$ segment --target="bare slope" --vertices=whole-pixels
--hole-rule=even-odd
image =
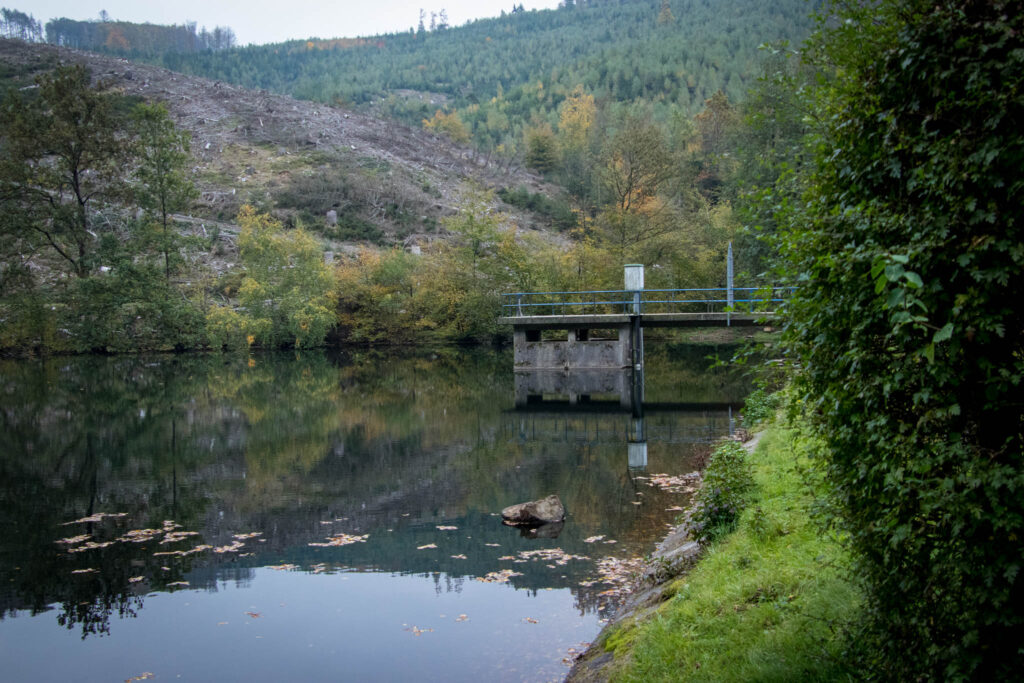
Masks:
[[[107,56],[51,46],[0,39],[0,65],[7,80],[28,78],[31,74],[64,63],[81,62],[90,68],[94,78],[127,95],[165,103],[177,125],[193,134],[194,175],[202,194],[192,217],[230,232],[237,209],[245,202],[272,211],[287,222],[301,221],[322,234],[329,248],[344,248],[344,244],[369,240],[380,244],[425,241],[440,235],[439,220],[458,209],[465,193],[475,187],[492,188],[526,186],[530,191],[554,194],[553,189],[525,170],[458,145],[441,136],[349,110],[235,86]],[[496,202],[508,215],[508,223],[544,229],[543,220]],[[325,212],[333,209],[339,215],[338,226],[327,226]]]

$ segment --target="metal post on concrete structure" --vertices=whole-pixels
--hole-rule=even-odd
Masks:
[[[632,314],[637,315],[642,313],[641,304],[641,294],[644,289],[644,266],[641,264],[625,264],[624,271],[625,290],[633,292],[633,297]]]
[[[625,290],[632,292],[633,296],[631,315],[631,362],[635,370],[641,370],[643,366],[643,329],[640,318],[642,312],[642,292],[644,288],[644,266],[640,264],[626,264],[624,270]]]
[[[734,294],[733,289],[734,269],[732,243],[731,240],[728,244],[727,261],[727,326],[731,326],[731,312],[734,305]]]

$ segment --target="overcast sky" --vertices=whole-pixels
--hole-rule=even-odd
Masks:
[[[106,10],[113,20],[179,25],[191,20],[210,29],[216,26],[229,26],[235,33],[239,44],[279,42],[292,39],[365,36],[407,30],[417,24],[420,7],[427,11],[427,25],[431,11],[446,10],[450,24],[456,26],[476,18],[498,16],[502,10],[509,11],[514,4],[522,4],[525,9],[555,8],[559,0],[476,0],[167,0],[157,2],[149,0],[0,0],[0,5],[30,14],[44,24],[50,19],[64,17],[80,20],[97,19],[101,10]]]

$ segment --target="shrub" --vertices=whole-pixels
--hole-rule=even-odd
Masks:
[[[1020,49],[1024,18],[1017,3],[989,0],[937,3],[921,0],[837,4],[843,11],[812,46],[820,66],[836,76],[816,93],[818,130],[808,144],[817,161],[801,201],[791,203],[781,244],[799,288],[788,306],[787,338],[799,392],[825,446],[821,461],[836,513],[832,521],[848,541],[868,597],[864,670],[888,680],[1006,680],[1019,678],[1024,666],[1024,610],[1021,541],[1024,536],[1024,392],[1024,310],[1018,300],[1024,288],[1024,178],[1024,140],[1018,122],[1024,119],[1024,52]]]
[[[691,520],[693,539],[703,544],[707,544],[734,530],[740,514],[748,502],[748,495],[753,485],[752,473],[746,458],[747,452],[739,442],[728,441],[719,445],[713,452],[704,473],[703,484],[695,498],[695,507]]]
[[[763,388],[758,388],[746,397],[742,411],[744,422],[747,427],[754,426],[774,416],[781,403],[781,396],[778,392],[770,393]]]

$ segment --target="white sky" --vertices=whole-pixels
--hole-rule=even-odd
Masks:
[[[428,27],[430,11],[446,10],[451,26],[458,26],[471,19],[499,16],[502,10],[510,11],[513,5],[522,4],[526,10],[557,7],[558,0],[208,0],[166,0],[162,2],[145,0],[0,0],[0,5],[30,14],[44,24],[51,19],[62,17],[79,20],[97,19],[101,10],[106,10],[113,20],[162,24],[181,24],[193,20],[201,27],[228,26],[234,31],[240,45],[279,42],[292,39],[368,36],[383,33],[405,31],[417,25],[420,7],[426,11]]]

